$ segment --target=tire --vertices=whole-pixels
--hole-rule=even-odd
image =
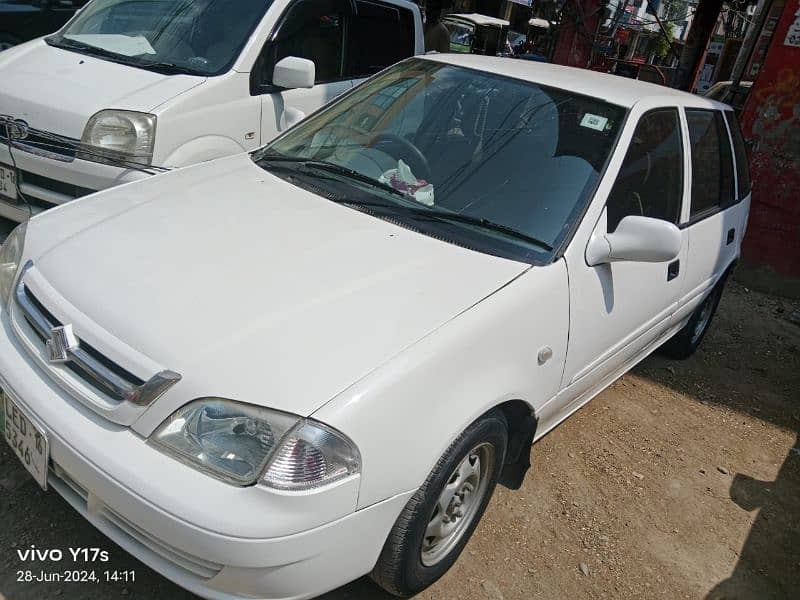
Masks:
[[[2,51],[19,44],[22,41],[17,38],[8,34],[0,32],[0,51]]]
[[[489,502],[501,472],[505,457],[508,437],[506,420],[500,411],[492,411],[471,424],[451,445],[439,460],[427,479],[407,504],[391,530],[377,563],[370,576],[383,589],[396,596],[410,596],[433,584],[452,566],[469,540]],[[435,532],[441,535],[425,535]]]
[[[711,291],[701,304],[697,306],[686,325],[658,349],[660,353],[670,358],[681,360],[687,359],[695,353],[711,325],[723,292],[726,279],[724,277]]]

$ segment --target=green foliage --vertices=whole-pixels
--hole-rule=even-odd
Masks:
[[[664,58],[670,53],[670,43],[674,38],[675,24],[669,21],[662,22],[669,39],[669,41],[660,30],[657,40],[656,38],[655,55],[659,58]]]

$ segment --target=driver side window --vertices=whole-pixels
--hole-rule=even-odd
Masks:
[[[679,117],[677,109],[657,109],[646,114],[639,121],[623,163],[607,202],[607,232],[612,233],[623,218],[630,215],[651,217],[677,223],[680,215],[683,193],[683,151]]]
[[[344,17],[338,13],[319,16],[310,16],[297,23],[292,23],[292,33],[275,43],[275,63],[288,56],[292,56],[308,59],[315,63],[316,70],[315,83],[322,83],[334,81],[340,79],[342,57],[344,26]]]

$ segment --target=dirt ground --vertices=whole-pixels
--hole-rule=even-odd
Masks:
[[[800,327],[786,320],[799,303],[762,295],[734,284],[727,287],[716,322],[697,355],[683,363],[652,356],[533,447],[532,468],[522,489],[514,493],[499,487],[478,530],[454,568],[435,585],[418,596],[419,600],[474,599],[640,598],[758,600],[800,598]],[[43,493],[27,476],[3,443],[0,447],[0,595],[12,600],[59,597],[91,600],[121,596],[144,599],[193,598],[132,558],[84,522],[56,493]],[[137,572],[133,584],[29,584],[16,582],[16,571],[22,567],[14,549],[32,544],[41,547],[97,546],[110,550],[112,568]],[[327,595],[326,600],[384,600],[389,598],[364,578]]]

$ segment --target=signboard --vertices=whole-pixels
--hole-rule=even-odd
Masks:
[[[800,47],[800,9],[794,14],[795,18],[788,30],[784,43],[785,46],[789,46]]]

